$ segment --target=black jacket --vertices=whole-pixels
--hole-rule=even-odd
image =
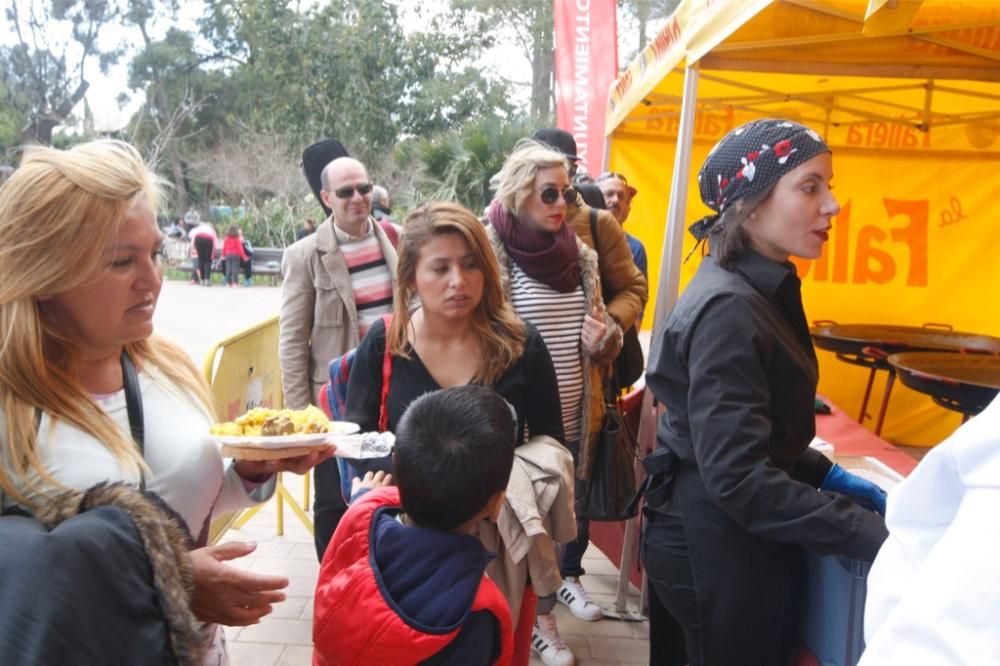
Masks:
[[[120,484],[100,484],[86,491],[68,491],[53,498],[37,514],[37,518],[9,514],[0,518],[0,665],[63,666],[99,664],[199,665],[206,645],[202,627],[191,612],[192,575],[186,553],[192,544],[180,518],[154,496]]]
[[[672,449],[682,464],[697,467],[709,498],[742,528],[767,539],[799,545],[820,553],[838,553],[871,560],[887,535],[882,518],[844,498],[816,490],[832,463],[808,446],[815,434],[814,400],[819,371],[801,302],[801,284],[791,263],[779,264],[748,250],[729,271],[720,267],[712,256],[705,256],[695,277],[673,309],[651,351],[647,384],[666,408],[657,431],[658,445]]]

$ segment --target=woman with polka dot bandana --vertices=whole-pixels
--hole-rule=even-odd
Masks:
[[[801,299],[801,284],[789,257],[818,258],[840,207],[831,189],[833,170],[830,148],[814,130],[783,119],[758,119],[729,132],[710,152],[698,176],[702,200],[715,212],[689,228],[708,252],[653,343],[647,384],[666,408],[657,431],[657,449],[645,462],[653,480],[646,496],[646,528],[643,550],[653,596],[682,624],[690,665],[784,664],[795,639],[804,552],[835,553],[871,561],[885,538],[885,493],[877,486],[845,471],[808,446],[815,434],[814,398],[819,372]]]

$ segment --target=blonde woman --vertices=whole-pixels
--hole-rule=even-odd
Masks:
[[[572,188],[565,156],[530,139],[520,142],[501,169],[495,200],[488,209],[489,235],[500,264],[501,283],[518,316],[537,327],[552,357],[558,380],[565,440],[577,464],[576,504],[577,538],[566,545],[560,568],[565,580],[557,595],[576,617],[590,622],[602,618],[601,608],[590,600],[579,579],[584,572],[581,560],[589,542],[589,522],[583,512],[587,486],[593,463],[593,451],[604,415],[603,374],[622,346],[622,330],[603,304],[597,254],[580,240],[566,219],[580,207],[576,191]],[[556,596],[540,600],[533,645],[544,662],[551,666],[565,666],[574,663],[573,655],[560,637],[552,609],[556,601]],[[631,272],[634,266],[622,268]]]
[[[162,239],[155,217],[161,185],[133,147],[117,141],[96,141],[65,150],[29,148],[20,167],[0,189],[0,299],[0,489],[4,511],[16,507],[32,512],[66,489],[85,489],[101,482],[124,481],[158,494],[180,517],[199,548],[189,552],[195,582],[191,608],[202,622],[236,625],[254,624],[284,597],[285,578],[251,574],[221,563],[250,553],[255,545],[236,543],[204,548],[211,516],[263,500],[273,492],[273,472],[280,470],[303,472],[320,460],[317,456],[266,463],[241,461],[226,463],[206,437],[213,418],[212,399],[197,370],[180,348],[154,335],[152,319],[163,280],[160,262]],[[225,653],[221,642],[210,654]]]

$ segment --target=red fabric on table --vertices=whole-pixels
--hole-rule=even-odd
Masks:
[[[833,445],[835,456],[869,456],[877,459],[905,477],[915,468],[917,462],[913,457],[866,429],[833,404],[826,401],[831,407],[832,411],[830,415],[816,414],[816,430],[819,437]]]
[[[918,461],[906,453],[862,426],[844,412],[826,400],[832,411],[831,415],[816,414],[816,435],[833,445],[835,455],[852,457],[871,456],[906,477],[915,467]],[[620,570],[625,530],[625,522],[595,522],[590,524],[590,541]],[[627,420],[638,419],[642,396],[640,390],[626,397],[626,416]],[[636,530],[635,557],[630,567],[629,579],[637,587],[641,586],[641,569],[639,565],[638,540],[639,530]],[[637,433],[638,422],[633,425]]]

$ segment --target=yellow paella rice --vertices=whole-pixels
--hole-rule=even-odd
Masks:
[[[255,436],[273,434],[304,434],[328,432],[330,428],[328,417],[316,406],[310,406],[302,410],[255,408],[231,421],[213,424],[210,431],[212,435],[229,436]]]

